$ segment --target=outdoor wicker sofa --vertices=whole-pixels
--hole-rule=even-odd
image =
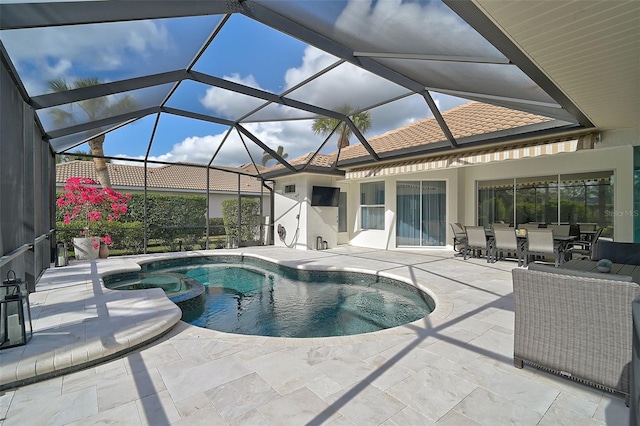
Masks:
[[[521,369],[525,363],[610,391],[621,392],[629,401],[632,348],[632,301],[640,295],[640,286],[628,276],[586,272],[555,268],[551,266],[534,264],[527,269],[516,268],[512,270],[515,306],[514,365]]]

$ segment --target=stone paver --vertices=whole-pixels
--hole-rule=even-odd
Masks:
[[[436,310],[425,319],[390,330],[340,338],[291,339],[233,335],[191,326],[176,319],[176,309],[161,292],[115,292],[101,286],[100,274],[136,269],[139,261],[171,255],[137,256],[94,262],[76,262],[67,267],[47,270],[33,296],[34,340],[24,347],[0,351],[0,384],[8,388],[13,381],[75,367],[81,370],[35,383],[0,391],[0,425],[49,424],[62,425],[113,424],[312,425],[493,425],[523,424],[544,425],[571,424],[627,426],[629,411],[622,398],[533,368],[515,369],[512,364],[513,312],[511,269],[518,265],[508,260],[488,265],[484,260],[455,258],[450,251],[384,251],[345,246],[320,252],[268,247],[213,251],[208,254],[246,254],[306,268],[364,270],[410,281],[429,292],[437,303]],[[92,366],[103,356],[116,354],[116,358]],[[131,350],[133,344],[148,340],[148,345]],[[194,256],[196,251],[177,255]]]

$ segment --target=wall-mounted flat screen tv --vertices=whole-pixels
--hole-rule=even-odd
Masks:
[[[311,206],[325,206],[338,207],[339,199],[340,189],[336,187],[313,186],[312,191]]]

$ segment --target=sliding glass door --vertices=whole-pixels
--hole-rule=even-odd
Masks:
[[[501,223],[512,224],[514,221],[514,179],[502,179],[504,180],[478,181],[478,208],[477,212],[478,218],[477,222],[478,226],[490,227],[491,223]]]
[[[421,214],[420,191],[420,181],[413,182],[397,182],[397,213],[396,236],[396,244],[399,246],[421,246],[421,240],[420,236],[421,228]]]
[[[396,245],[401,246],[444,246],[446,242],[446,181],[404,181],[397,183],[397,202]]]
[[[614,182],[613,171],[605,171],[528,177],[478,182],[478,199],[477,220],[478,224],[487,227],[494,223],[509,223],[518,225],[528,223],[551,224],[568,224],[577,226],[581,223],[594,223],[603,228],[603,236],[613,236],[613,204]]]

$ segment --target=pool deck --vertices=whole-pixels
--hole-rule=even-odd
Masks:
[[[307,269],[343,268],[354,271],[367,271],[412,282],[430,293],[438,305],[429,317],[401,327],[363,335],[329,338],[296,339],[233,335],[194,327],[180,321],[180,311],[159,289],[126,291],[108,290],[101,285],[101,274],[137,269],[137,261],[161,258],[165,255],[121,257],[97,261],[75,262],[66,267],[47,269],[31,298],[34,335],[28,345],[0,350],[0,402],[0,425],[170,424],[205,425],[493,425],[628,425],[629,410],[621,396],[608,393],[529,367],[513,368],[513,327],[514,319],[511,274],[516,262],[486,263],[485,259],[464,260],[445,250],[377,250],[346,246],[324,251],[302,251],[268,246],[204,252],[213,254],[248,254]],[[189,257],[203,252],[180,253]]]

